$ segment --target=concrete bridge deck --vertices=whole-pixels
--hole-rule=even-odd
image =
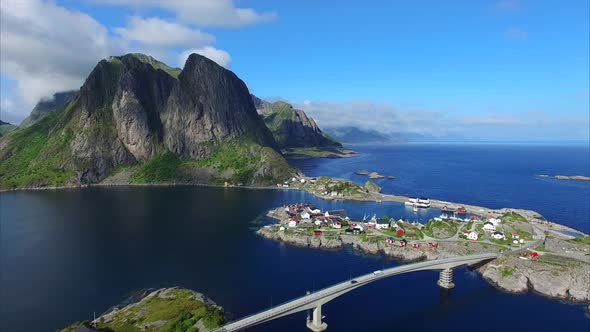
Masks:
[[[313,321],[308,322],[308,328],[320,331],[325,330],[326,324],[321,322],[321,305],[324,304],[337,297],[355,289],[376,281],[398,275],[413,272],[427,270],[448,270],[459,266],[473,264],[497,258],[501,254],[490,253],[466,256],[461,256],[444,259],[420,262],[416,263],[408,264],[383,270],[378,273],[370,273],[325,288],[321,290],[284,303],[272,308],[240,319],[225,325],[215,331],[222,332],[237,331],[279,318],[288,315],[315,308],[314,313]]]

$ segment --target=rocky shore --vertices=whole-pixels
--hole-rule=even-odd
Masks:
[[[574,303],[590,303],[590,244],[586,241],[576,241],[564,235],[563,237],[555,236],[551,233],[544,238],[536,241],[533,247],[540,256],[534,259],[521,259],[522,251],[506,254],[476,269],[485,279],[499,289],[511,293],[523,293],[530,290],[548,297]],[[263,226],[256,233],[262,237],[296,246],[328,250],[337,250],[348,246],[367,255],[381,255],[404,262],[441,259],[450,257],[486,253],[508,253],[506,247],[487,242],[459,240],[436,240],[436,246],[427,246],[432,239],[412,240],[418,247],[390,245],[385,242],[385,237],[376,232],[359,235],[348,234],[337,230],[323,230],[319,235],[308,229],[281,227],[281,223]],[[280,221],[284,216],[284,207],[268,211],[267,216]],[[539,228],[543,225],[533,225],[539,237],[542,233]],[[555,225],[551,223],[543,226]]]

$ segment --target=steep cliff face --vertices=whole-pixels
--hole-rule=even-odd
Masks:
[[[253,101],[257,108],[257,111],[263,119],[265,124],[271,131],[275,140],[282,149],[292,148],[315,147],[321,148],[324,147],[341,147],[341,144],[322,132],[313,119],[307,116],[304,111],[295,109],[290,104],[280,101],[272,103],[267,102],[256,97],[252,96]]]
[[[76,94],[79,91],[75,90],[70,91],[57,92],[49,99],[44,100],[40,100],[35,106],[28,117],[23,120],[19,126],[19,127],[24,128],[28,127],[44,115],[53,112],[67,104]]]
[[[148,56],[135,54],[101,60],[88,77],[78,93],[68,103],[22,130],[18,130],[0,141],[0,184],[4,187],[42,186],[98,182],[107,176],[115,167],[151,163],[155,160],[172,161],[175,167],[215,167],[212,177],[231,179],[233,172],[225,172],[229,168],[240,168],[242,159],[247,159],[249,167],[240,173],[240,180],[255,182],[255,176],[270,181],[281,174],[268,169],[264,162],[271,159],[282,171],[291,172],[279,152],[274,150],[277,146],[271,134],[257,114],[246,85],[234,74],[206,58],[195,54],[191,55],[181,73]],[[209,158],[222,158],[217,151],[221,149],[228,150],[228,146],[239,146],[240,154],[233,154],[232,164],[221,160],[198,163],[187,163],[191,160],[205,161]],[[166,181],[176,182],[176,170],[164,167],[149,168],[153,173],[167,169]],[[143,176],[143,182],[150,182],[150,177]],[[170,153],[167,158],[155,158]],[[182,181],[192,181],[188,175]]]

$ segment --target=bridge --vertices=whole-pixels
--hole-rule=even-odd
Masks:
[[[308,318],[307,327],[312,331],[317,332],[327,330],[327,324],[322,321],[322,316],[321,309],[322,305],[348,292],[379,280],[407,273],[428,270],[441,270],[439,279],[437,283],[440,287],[449,289],[454,287],[452,280],[452,269],[464,265],[476,264],[480,262],[494,259],[500,256],[500,254],[490,253],[466,256],[461,256],[437,260],[427,261],[404,265],[370,273],[325,288],[319,291],[305,295],[272,308],[240,319],[229,323],[214,331],[219,332],[228,332],[241,330],[285,316],[308,310],[313,309],[313,314],[311,318]]]

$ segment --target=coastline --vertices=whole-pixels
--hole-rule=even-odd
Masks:
[[[277,220],[278,223],[263,226],[257,230],[256,234],[267,239],[301,247],[324,250],[340,250],[347,247],[366,255],[380,255],[405,263],[426,260],[433,260],[482,253],[507,253],[496,259],[475,269],[485,280],[496,288],[509,293],[519,294],[531,291],[549,298],[575,304],[590,304],[590,291],[587,287],[590,282],[590,245],[568,242],[568,236],[554,237],[545,232],[544,226],[549,227],[549,224],[531,224],[534,234],[531,240],[515,249],[486,241],[473,241],[463,240],[453,237],[445,239],[426,237],[408,238],[408,245],[401,246],[384,241],[389,235],[380,230],[368,229],[365,234],[357,235],[343,232],[339,229],[322,228],[320,232],[298,227],[293,228],[286,225],[284,221],[284,206],[268,211],[267,217]],[[520,255],[534,251],[540,256],[533,258],[525,258]]]

